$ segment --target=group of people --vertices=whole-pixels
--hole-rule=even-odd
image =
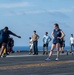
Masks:
[[[58,24],[56,22],[54,25],[54,30],[52,32],[52,39],[48,34],[48,32],[45,32],[45,34],[43,38],[43,56],[46,52],[46,55],[48,54],[48,50],[49,42],[53,39],[52,45],[51,48],[49,55],[50,56],[46,59],[44,60],[48,61],[51,60],[51,57],[53,53],[53,51],[56,47],[57,53],[57,55],[56,60],[60,60],[59,59],[60,52],[64,53],[65,41],[64,36],[65,38],[65,33],[61,30],[63,29],[60,29]],[[37,48],[38,43],[39,35],[35,33],[37,32],[35,30],[33,36],[29,38],[30,40],[30,53],[29,54],[33,53],[34,55],[38,55],[38,46]],[[70,52],[71,54],[72,52],[72,48],[74,45],[74,39],[73,34],[71,34],[70,43],[71,48],[69,49],[71,49]],[[34,54],[33,52],[34,50]],[[45,50],[46,48],[46,51]]]
[[[48,55],[48,50],[49,42],[53,39],[52,45],[51,48],[49,55],[49,56],[46,60],[46,61],[50,60],[53,53],[53,51],[56,47],[57,53],[56,61],[57,60],[59,60],[60,50],[61,50],[63,54],[64,52],[65,42],[64,38],[65,36],[64,32],[60,29],[58,24],[56,22],[54,25],[54,30],[52,32],[52,39],[48,34],[48,32],[45,32],[45,35],[43,37],[43,56],[44,54]],[[14,33],[7,28],[9,27],[5,27],[5,28],[0,30],[0,57],[1,57],[5,48],[6,48],[6,55],[7,53],[7,47],[9,44],[9,49],[13,50],[12,49],[12,48],[14,45],[14,41],[11,37],[10,39],[10,35],[12,35],[16,37],[21,38],[21,36],[19,36]],[[33,52],[33,55],[38,55],[38,39],[41,37],[36,33],[35,29],[34,32],[32,36],[33,37],[29,37],[30,40],[29,44],[30,42],[30,53],[28,54],[32,54]],[[74,47],[74,39],[73,34],[71,34],[70,43],[71,49],[70,53],[72,53],[72,47]],[[45,50],[46,48],[46,52]],[[13,44],[10,44],[11,43]]]
[[[33,55],[38,55],[38,43],[39,35],[35,33],[37,32],[35,30],[32,36],[33,37],[28,38],[30,39],[30,53],[29,54],[33,53]],[[33,52],[34,49],[34,54]]]

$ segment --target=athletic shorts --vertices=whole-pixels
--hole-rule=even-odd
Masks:
[[[61,44],[61,39],[53,39],[53,44],[57,44],[57,43]]]
[[[7,44],[8,43],[1,42],[0,44],[0,48],[3,46],[5,46],[6,48]]]
[[[43,47],[48,47],[48,43],[44,44],[43,43]]]
[[[33,45],[34,44],[30,45],[30,49],[33,49]]]

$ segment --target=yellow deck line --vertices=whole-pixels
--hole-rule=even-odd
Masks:
[[[71,62],[63,61],[57,61],[53,62],[48,62],[37,64],[27,64],[19,65],[7,66],[0,67],[0,70],[13,70],[18,69],[27,68],[40,67],[49,66],[53,66],[57,65],[70,63]]]

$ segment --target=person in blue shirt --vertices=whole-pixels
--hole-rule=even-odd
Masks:
[[[46,48],[46,56],[48,53],[48,47],[49,43],[51,40],[50,35],[49,37],[48,32],[45,32],[45,34],[43,38],[43,56],[45,53],[45,46]]]
[[[7,47],[9,36],[10,35],[12,35],[16,37],[21,38],[21,36],[19,36],[14,33],[7,28],[9,27],[5,27],[5,28],[0,30],[0,49],[1,47],[0,52],[0,56],[2,56],[3,51],[5,47]]]
[[[60,50],[59,52],[60,49],[61,39],[64,38],[65,35],[63,31],[60,29],[58,24],[56,24],[58,23],[54,24],[54,29],[52,33],[53,41],[53,43],[50,51],[49,56],[46,60],[47,61],[49,61],[51,58],[54,48],[56,47],[57,52],[57,56],[56,61],[60,60],[59,59],[58,56],[59,58]]]

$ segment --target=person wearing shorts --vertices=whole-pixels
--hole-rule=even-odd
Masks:
[[[8,41],[9,35],[11,35],[15,36],[19,38],[21,38],[21,36],[19,36],[14,33],[7,28],[9,27],[5,27],[5,28],[0,30],[0,45],[1,43],[0,47],[1,45],[0,52],[0,57],[1,57],[5,47],[7,48]],[[6,52],[7,54],[7,51]]]
[[[8,42],[8,53],[11,53],[9,52],[14,53],[13,49],[14,43],[14,41],[12,37],[9,37]]]
[[[60,29],[58,24],[56,24],[58,23],[54,24],[54,29],[52,33],[53,41],[51,49],[49,55],[49,57],[44,60],[48,61],[51,60],[51,57],[53,53],[53,51],[55,48],[56,46],[57,54],[56,61],[60,60],[59,59],[60,50],[59,52],[60,48],[60,44],[62,37],[63,39],[65,35],[63,31]]]
[[[62,37],[60,45],[60,49],[62,52],[63,53],[64,53],[65,43],[65,39],[63,38]]]
[[[43,38],[43,56],[45,53],[45,47],[46,49],[46,56],[48,53],[48,47],[49,43],[51,40],[50,35],[49,37],[48,32],[45,32],[45,34]]]

